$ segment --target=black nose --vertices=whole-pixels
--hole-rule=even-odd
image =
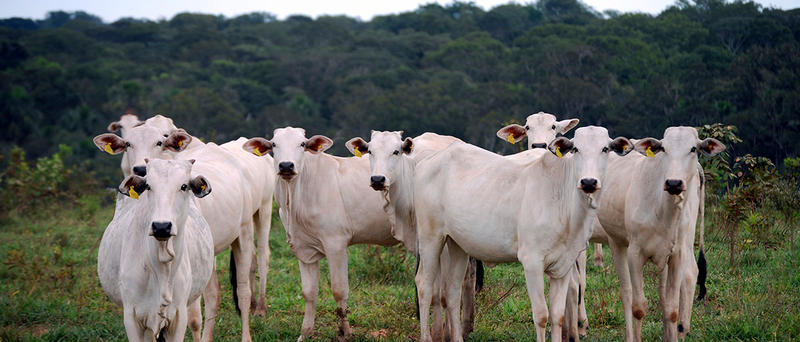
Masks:
[[[171,229],[172,225],[171,222],[154,222],[151,224],[152,228],[152,234],[156,239],[161,240],[165,240],[171,237]]]
[[[371,182],[371,186],[376,189],[384,188],[383,187],[384,185],[386,180],[385,176],[379,175],[375,175],[377,176],[371,176],[370,180]]]
[[[294,166],[293,162],[280,162],[278,166],[279,168],[279,172],[291,172],[294,170]]]
[[[587,193],[592,193],[596,191],[597,189],[597,180],[593,178],[584,178],[580,180],[581,190]]]
[[[547,144],[543,143],[535,143],[531,144],[531,149],[542,148],[546,148],[547,146]]]
[[[667,181],[666,179],[664,186],[664,190],[668,192],[669,194],[674,195],[680,194],[683,190],[683,184],[682,180],[668,179]]]
[[[138,176],[142,177],[146,176],[146,166],[136,166],[134,167],[133,168],[133,173]]]

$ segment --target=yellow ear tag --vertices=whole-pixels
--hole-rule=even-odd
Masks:
[[[512,144],[515,144],[516,142],[516,141],[513,134],[509,134],[507,138],[507,141]]]
[[[317,151],[320,151],[323,147],[323,146],[321,143],[319,146],[318,144]]]
[[[254,154],[258,156],[262,156],[263,155],[258,148],[255,148],[252,150],[253,154]]]
[[[179,148],[182,147],[183,143],[183,141],[181,140],[179,140],[178,143]]]
[[[359,150],[357,146],[354,146],[354,155],[357,157],[362,157],[362,153]]]
[[[113,154],[113,149],[111,147],[111,143],[107,143],[104,148],[104,152],[105,151],[110,154]]]
[[[648,157],[653,157],[655,156],[651,148],[651,147],[648,146],[645,152],[645,155]]]
[[[562,158],[563,158],[563,154],[561,153],[560,148],[558,145],[556,148],[555,154],[556,152],[557,157]]]
[[[131,198],[138,200],[139,198],[139,194],[134,190],[134,186],[130,186],[128,193]]]
[[[206,185],[201,185],[201,191],[204,191],[206,189]]]

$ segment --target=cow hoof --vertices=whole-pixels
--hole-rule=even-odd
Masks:
[[[601,259],[595,259],[594,261],[594,265],[598,267],[604,267],[604,261]]]
[[[251,305],[250,312],[252,316],[257,316],[264,317],[266,314],[266,305],[262,304],[256,305]]]

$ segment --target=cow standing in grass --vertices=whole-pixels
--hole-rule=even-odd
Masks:
[[[189,321],[189,304],[194,314],[191,324],[199,326],[200,295],[208,283],[214,268],[213,242],[208,224],[198,210],[195,198],[203,198],[211,192],[211,186],[203,176],[191,176],[192,161],[174,161],[154,160],[148,163],[150,172],[147,177],[129,176],[119,186],[120,193],[133,198],[108,226],[101,241],[98,257],[98,274],[106,293],[113,302],[123,307],[125,328],[129,341],[182,341]],[[200,337],[197,330],[193,330],[196,339]]]

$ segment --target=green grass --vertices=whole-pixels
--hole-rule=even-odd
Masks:
[[[9,213],[0,224],[0,341],[54,340],[125,340],[121,309],[107,299],[100,286],[96,273],[97,244],[103,231],[113,215],[113,196],[109,194],[81,198],[76,204],[56,203],[27,215]],[[745,241],[753,238],[741,231],[737,267],[729,267],[727,234],[708,227],[706,252],[709,264],[708,299],[694,308],[690,341],[728,340],[779,341],[800,339],[800,239],[789,241],[786,225],[776,222],[774,231],[784,235],[767,244]],[[419,334],[414,312],[413,258],[400,247],[355,246],[350,248],[350,322],[354,329],[354,341],[415,339]],[[487,269],[485,290],[478,295],[475,328],[470,340],[481,341],[534,340],[535,333],[521,265],[509,264]],[[299,334],[304,304],[301,293],[298,266],[289,248],[280,222],[274,217],[270,240],[272,254],[268,278],[267,317],[252,317],[251,331],[256,341],[294,341]],[[615,273],[606,249],[606,267],[589,266],[586,297],[591,329],[584,341],[618,341],[623,339],[624,327]],[[216,341],[237,341],[240,337],[240,324],[232,304],[227,272],[229,253],[223,253],[216,259],[222,275],[222,303],[216,329]],[[323,262],[317,314],[316,340],[330,340],[335,334],[335,308],[327,278],[327,264]],[[656,293],[657,273],[652,265],[645,270],[649,308],[643,330],[643,339],[648,341],[660,339],[661,326]]]

